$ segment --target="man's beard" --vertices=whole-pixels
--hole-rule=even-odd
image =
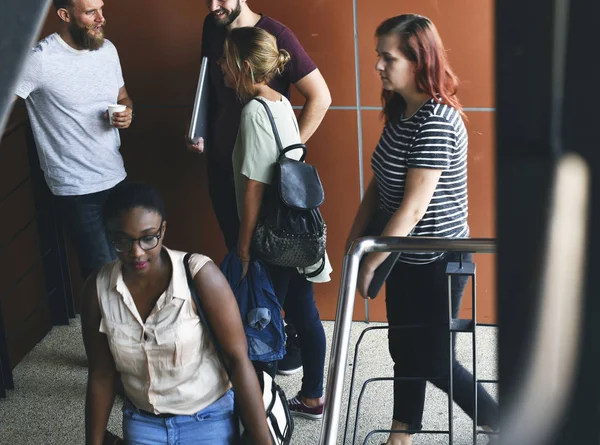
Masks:
[[[226,15],[222,18],[218,18],[213,12],[213,14],[215,18],[215,23],[219,26],[224,27],[229,25],[235,21],[239,16],[241,12],[242,8],[241,7],[241,2],[238,0],[237,6],[227,15]]]
[[[105,24],[103,24],[101,33],[94,35],[90,33],[91,28],[86,27],[82,27],[76,22],[72,21],[69,25],[69,32],[75,44],[80,48],[93,51],[93,50],[97,50],[103,46],[104,40],[104,30]],[[96,26],[94,25],[92,28]]]

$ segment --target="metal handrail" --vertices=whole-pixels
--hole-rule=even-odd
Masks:
[[[449,252],[496,253],[496,240],[489,238],[459,238],[407,237],[366,237],[355,240],[344,257],[334,331],[331,349],[331,354],[327,384],[323,421],[320,438],[320,445],[332,445],[336,444],[338,432],[346,367],[347,361],[355,297],[360,261],[364,255],[373,252]]]

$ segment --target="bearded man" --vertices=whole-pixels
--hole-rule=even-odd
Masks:
[[[301,143],[306,142],[318,128],[331,103],[331,96],[327,85],[319,70],[293,33],[288,27],[269,17],[251,10],[246,0],[205,0],[209,13],[204,21],[202,37],[202,56],[207,56],[209,63],[210,107],[208,128],[210,132],[207,142],[201,139],[196,144],[187,139],[187,149],[202,154],[206,148],[209,194],[215,214],[228,249],[235,249],[240,225],[237,210],[233,177],[232,154],[239,126],[243,106],[234,90],[225,86],[222,72],[218,62],[223,55],[223,47],[227,34],[231,29],[248,26],[260,27],[276,37],[278,48],[287,50],[291,57],[282,74],[273,79],[269,86],[290,99],[291,85],[306,99],[298,118]],[[277,373],[287,375],[302,371],[301,349],[293,325],[286,325],[286,355],[277,365]],[[271,369],[266,370],[273,375]]]
[[[116,258],[105,231],[101,215],[101,208],[110,190],[125,179],[126,173],[120,150],[119,129],[127,128],[131,125],[133,104],[126,91],[117,50],[113,44],[104,38],[105,19],[102,10],[104,3],[100,0],[53,0],[61,26],[59,31],[43,39],[32,49],[14,93],[25,101],[45,180],[55,198],[59,215],[77,253],[82,276],[86,277],[94,270]],[[114,113],[110,121],[107,111],[110,104],[120,104],[126,106],[124,111]]]

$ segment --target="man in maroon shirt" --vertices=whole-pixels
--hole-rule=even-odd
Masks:
[[[208,161],[209,194],[228,249],[235,248],[239,226],[233,181],[232,162],[232,154],[239,126],[241,111],[244,105],[238,98],[234,90],[225,86],[221,70],[217,62],[223,54],[223,46],[228,31],[234,28],[246,26],[256,26],[266,30],[275,36],[279,48],[286,49],[292,56],[282,75],[274,79],[270,86],[289,99],[292,83],[306,100],[298,119],[301,140],[305,143],[319,126],[331,102],[329,90],[320,72],[289,28],[266,16],[255,13],[248,7],[246,0],[206,0],[210,12],[204,22],[202,41],[202,55],[209,58],[210,102],[209,125],[210,133],[207,141],[200,141],[195,146],[188,142],[188,149],[201,153],[206,149]]]
[[[292,83],[306,100],[298,119],[301,140],[304,144],[318,128],[331,102],[331,96],[325,80],[292,31],[282,24],[266,16],[254,12],[247,6],[247,0],[206,0],[210,12],[204,22],[202,41],[202,55],[209,58],[210,101],[209,124],[209,134],[206,141],[201,140],[196,144],[188,143],[188,149],[202,154],[206,149],[209,192],[215,214],[229,250],[234,249],[237,243],[239,225],[233,176],[232,154],[239,126],[243,106],[234,90],[225,86],[222,72],[217,62],[223,56],[223,46],[228,31],[237,27],[256,26],[264,29],[275,36],[279,48],[287,50],[292,57],[281,76],[273,79],[270,86],[289,99]],[[293,365],[300,353],[295,348],[293,329],[288,325],[288,354],[279,364],[279,373],[292,373],[301,369],[301,364]],[[290,353],[293,348],[294,354]]]

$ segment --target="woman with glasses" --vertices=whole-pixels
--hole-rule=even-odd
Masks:
[[[84,288],[82,316],[82,329],[89,367],[86,406],[86,444],[100,445],[115,398],[115,384],[120,376],[126,396],[123,412],[124,441],[131,445],[167,444],[175,438],[178,444],[236,444],[236,432],[231,384],[199,319],[188,285],[183,260],[186,253],[167,249],[162,243],[167,228],[163,201],[154,189],[144,184],[126,183],[111,191],[104,206],[103,214],[109,237],[119,259],[106,265],[88,279]],[[231,379],[243,421],[254,444],[271,444],[259,383],[247,353],[247,345],[236,301],[229,285],[216,265],[206,256],[195,254],[190,257],[189,264],[195,287],[231,374]]]

